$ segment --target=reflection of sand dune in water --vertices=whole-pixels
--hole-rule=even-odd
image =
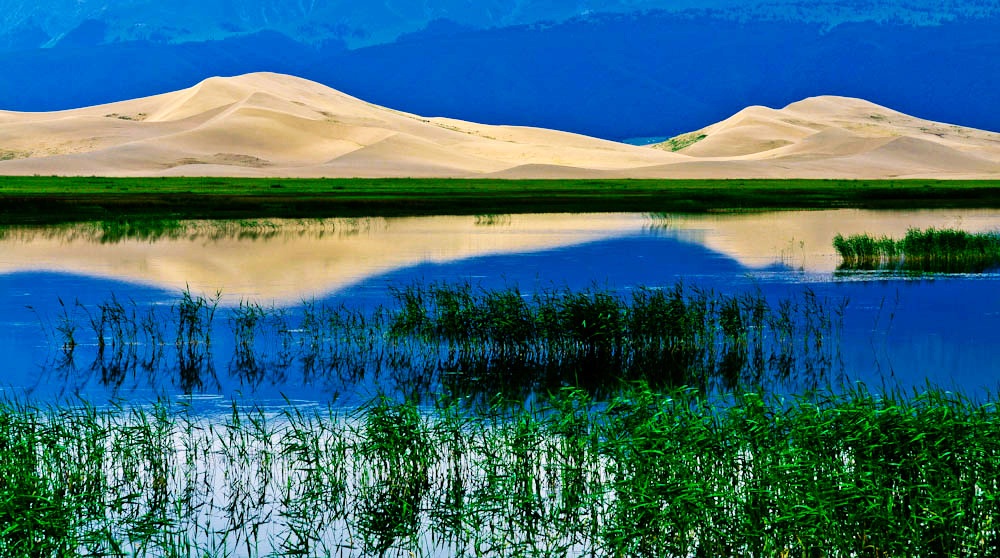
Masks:
[[[174,237],[153,241],[129,240],[114,244],[101,244],[94,230],[85,225],[64,228],[14,229],[0,236],[0,273],[51,271],[135,282],[178,291],[189,285],[195,293],[212,293],[222,288],[226,304],[246,299],[287,304],[320,295],[369,278],[425,262],[446,262],[483,255],[539,251],[634,234],[654,226],[726,256],[753,270],[777,264],[819,272],[832,272],[840,262],[831,245],[834,235],[866,232],[901,237],[910,227],[957,227],[974,232],[1000,230],[1000,214],[988,210],[883,212],[860,210],[834,210],[744,214],[670,215],[652,221],[643,214],[523,215],[488,217],[436,217],[310,221],[273,221],[281,227],[261,226],[248,228],[230,224],[197,223]]]
[[[114,244],[101,244],[84,228],[17,230],[0,239],[0,273],[52,271],[136,282],[179,291],[189,285],[195,293],[212,293],[222,288],[226,303],[234,303],[243,298],[285,304],[320,295],[370,277],[425,262],[444,262],[484,255],[544,250],[636,233],[650,224],[646,216],[629,214],[602,214],[598,215],[522,215],[491,217],[429,217],[392,219],[330,220],[321,222],[274,221],[283,227],[274,230],[259,227],[242,231],[244,236],[259,236],[255,241],[239,240],[240,228],[228,234],[209,225],[177,238],[154,241],[129,240]]]
[[[839,263],[839,258],[831,244],[836,234],[846,235],[868,233],[880,236],[903,237],[909,228],[959,228],[971,232],[1000,231],[1000,213],[990,210],[934,210],[898,212],[897,211],[839,210],[681,216],[664,217],[658,224],[666,230],[673,230],[679,236],[731,257],[750,268],[761,268],[779,263],[798,269],[820,272],[833,272]]]

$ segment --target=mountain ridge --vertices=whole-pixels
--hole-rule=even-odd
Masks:
[[[603,13],[626,14],[660,11],[693,16],[708,14],[733,20],[763,19],[818,23],[830,27],[852,21],[896,21],[914,25],[935,25],[958,18],[982,18],[1000,15],[1000,7],[987,0],[944,1],[911,0],[877,3],[842,0],[807,2],[800,0],[611,0],[549,0],[545,2],[526,0],[489,0],[473,3],[462,0],[432,0],[418,4],[379,2],[353,3],[331,0],[288,2],[273,0],[176,0],[168,6],[147,0],[117,0],[113,2],[96,2],[85,0],[0,0],[0,50],[18,50],[28,48],[65,48],[142,40],[169,43],[216,40],[267,30],[282,32],[300,42],[315,44],[332,41],[354,48],[387,43],[406,36],[427,31],[437,34],[450,28],[484,29],[507,26],[558,23]]]

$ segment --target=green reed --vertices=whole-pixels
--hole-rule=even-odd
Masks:
[[[971,233],[959,230],[930,228],[925,230],[910,229],[902,239],[894,239],[886,236],[876,237],[865,234],[844,237],[838,234],[832,243],[842,259],[840,270],[900,270],[905,271],[959,273],[980,272],[1000,267],[1000,233]]]
[[[862,386],[784,398],[747,392],[709,400],[695,390],[656,391],[641,383],[620,388],[607,402],[597,402],[580,389],[564,388],[535,405],[494,407],[478,413],[441,401],[432,407],[380,398],[345,416],[330,408],[265,410],[234,405],[229,413],[207,417],[166,401],[149,407],[71,405],[42,407],[9,400],[0,403],[0,556],[145,556],[450,555],[811,556],[993,556],[1000,550],[1000,411],[993,402],[981,403],[932,387],[914,393],[872,392]]]
[[[486,289],[467,284],[433,283],[392,289],[388,306],[368,310],[306,302],[298,308],[282,309],[244,301],[234,308],[219,309],[219,296],[203,297],[185,291],[172,307],[144,307],[114,297],[93,307],[62,305],[48,338],[61,350],[50,365],[68,378],[73,376],[79,354],[93,354],[92,372],[108,387],[121,386],[126,378],[170,380],[188,393],[217,381],[217,365],[252,388],[266,380],[277,385],[300,373],[303,383],[351,386],[368,377],[396,383],[402,392],[416,394],[445,389],[454,395],[472,395],[480,399],[500,393],[513,402],[569,384],[600,394],[615,389],[621,381],[644,380],[657,387],[697,386],[702,392],[782,385],[815,386],[834,380],[841,370],[840,337],[847,300],[829,301],[807,289],[800,295],[769,302],[759,291],[730,295],[678,284],[668,288],[638,288],[627,294],[601,289],[543,289],[526,295],[517,288]],[[217,329],[227,323],[229,336]]]
[[[173,241],[268,240],[286,237],[306,237],[319,238],[331,235],[343,237],[355,236],[361,232],[384,224],[381,219],[374,218],[240,219],[224,219],[202,220],[167,218],[151,218],[120,216],[111,220],[72,222],[42,226],[34,225],[0,225],[0,239],[30,241],[43,239],[104,244],[115,244],[140,241],[145,242]]]
[[[518,288],[484,289],[467,284],[418,284],[391,291],[396,305],[389,313],[389,331],[392,338],[410,337],[447,346],[445,381],[458,389],[467,382],[496,392],[510,392],[516,400],[535,390],[557,387],[567,382],[599,391],[622,380],[645,380],[659,386],[693,385],[706,390],[783,381],[817,382],[830,377],[839,367],[839,337],[847,301],[826,301],[807,288],[802,295],[770,303],[759,291],[732,295],[677,284],[669,288],[639,288],[626,295],[596,288],[582,290],[552,289],[523,294]]]

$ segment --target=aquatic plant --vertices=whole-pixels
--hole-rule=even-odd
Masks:
[[[221,219],[205,220],[145,217],[131,217],[125,215],[106,220],[60,223],[46,226],[30,225],[0,225],[0,239],[20,239],[28,242],[41,239],[55,239],[66,242],[82,242],[104,244],[116,244],[129,241],[156,242],[169,240],[206,241],[234,240],[266,240],[284,237],[306,237],[320,238],[327,235],[354,236],[375,226],[384,226],[384,220],[375,218],[245,219]]]
[[[416,284],[391,292],[396,304],[389,313],[391,339],[414,337],[426,343],[442,343],[446,350],[443,362],[446,386],[468,394],[463,385],[510,394],[515,402],[531,392],[569,384],[600,392],[615,388],[620,381],[645,380],[656,386],[697,386],[702,390],[727,389],[785,382],[803,382],[812,386],[839,371],[839,335],[847,300],[826,301],[807,288],[802,296],[771,303],[759,292],[730,295],[676,284],[671,288],[638,288],[630,296],[595,288],[577,291],[553,289],[524,294],[517,288],[481,289],[467,284]]]
[[[637,288],[628,295],[604,289],[545,289],[526,294],[517,288],[485,289],[468,284],[415,284],[391,290],[389,306],[366,310],[307,302],[297,309],[281,309],[244,301],[235,308],[218,309],[218,295],[204,298],[185,291],[174,305],[140,308],[134,301],[122,302],[113,297],[93,308],[78,306],[58,317],[50,339],[60,350],[51,364],[68,378],[81,354],[93,355],[91,369],[104,385],[116,389],[126,378],[173,383],[187,392],[217,385],[217,363],[248,387],[287,382],[291,374],[301,374],[301,383],[326,386],[330,391],[344,391],[368,377],[395,384],[403,392],[413,395],[441,390],[481,398],[501,393],[513,402],[566,385],[582,387],[596,395],[615,390],[622,381],[644,380],[657,387],[695,386],[704,391],[790,386],[813,387],[836,378],[841,370],[840,333],[847,301],[826,300],[807,289],[800,295],[772,302],[756,291],[729,295],[677,284],[669,288]],[[86,317],[91,337],[78,344],[80,316]],[[229,336],[217,331],[220,311],[229,327]],[[176,329],[171,349],[164,327]]]
[[[903,239],[893,239],[885,236],[877,237],[865,234],[844,237],[838,234],[832,243],[842,259],[840,270],[894,270],[924,272],[965,273],[976,273],[1000,267],[1000,232],[972,233],[959,230],[930,228],[925,230],[910,229]]]
[[[81,403],[44,407],[8,400],[0,402],[0,489],[0,555],[269,556],[326,555],[364,556],[514,553],[519,555],[742,556],[990,556],[1000,551],[1000,412],[993,401],[977,402],[931,386],[913,393],[873,392],[862,386],[784,398],[749,391],[711,399],[689,389],[660,392],[641,383],[623,388],[600,403],[578,388],[563,388],[533,405],[489,407],[476,412],[443,400],[432,406],[380,397],[346,416],[331,408],[248,408],[235,403],[228,413],[200,415],[177,403],[99,408]]]

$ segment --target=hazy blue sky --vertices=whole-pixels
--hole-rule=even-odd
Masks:
[[[1000,131],[1000,32],[1000,3],[995,0],[826,0],[614,0],[446,0],[357,2],[353,0],[104,0],[0,0],[0,109],[36,111],[73,108],[181,89],[211,76],[270,71],[300,75],[376,103],[421,114],[448,116],[491,123],[543,126],[615,139],[633,136],[667,136],[698,129],[754,103],[777,107],[809,96],[829,94],[861,97],[919,117]]]

